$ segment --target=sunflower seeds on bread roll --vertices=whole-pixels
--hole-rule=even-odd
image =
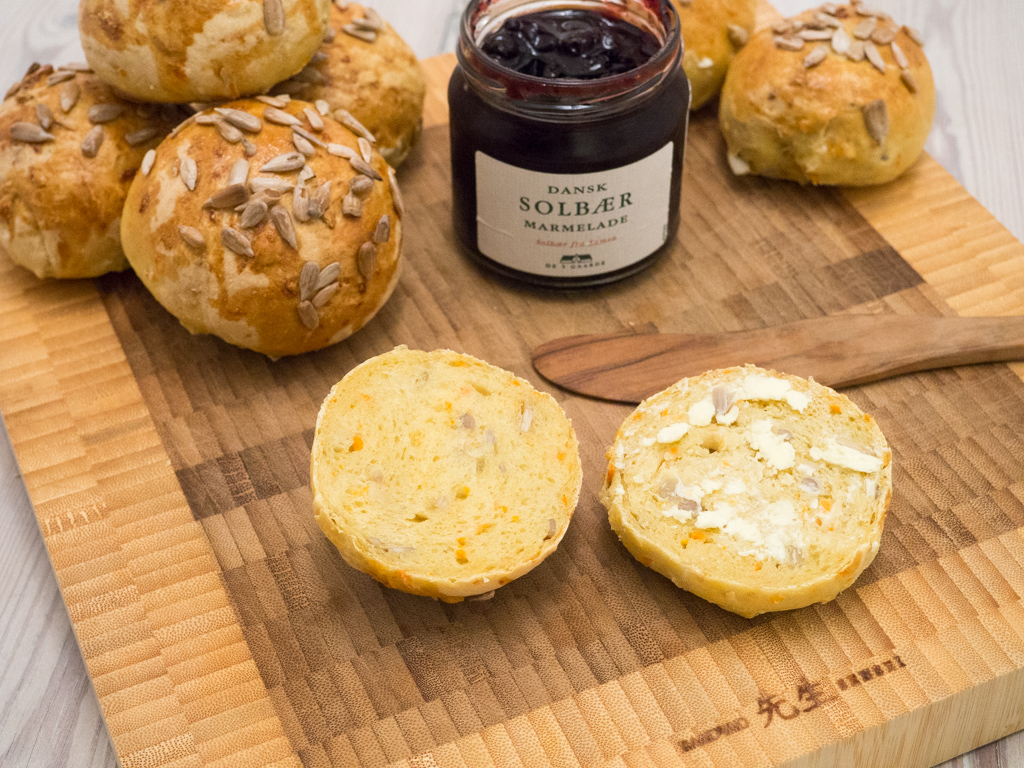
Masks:
[[[848,398],[813,381],[748,366],[714,371],[681,381],[645,401],[622,425],[609,452],[609,464],[602,496],[611,524],[626,547],[641,562],[668,577],[678,586],[745,617],[828,601],[854,582],[876,555],[891,494],[891,451],[877,424]]]
[[[507,371],[452,350],[418,351],[400,347],[360,364],[330,391],[319,412],[311,457],[311,482],[316,520],[348,564],[393,588],[450,602],[488,593],[531,570],[558,547],[573,514],[581,488],[581,469],[576,435],[556,401]]]

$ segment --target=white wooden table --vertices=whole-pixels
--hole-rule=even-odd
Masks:
[[[107,768],[116,762],[92,687],[79,652],[5,431],[0,436],[0,765],[4,768]],[[1024,0],[873,0],[900,21],[922,30],[938,91],[935,125],[926,148],[1019,239],[1024,239],[1024,99],[1019,88],[1024,79],[1024,52],[1019,39],[1024,27]],[[77,0],[0,0],[0,88],[17,80],[32,61],[60,63],[84,58],[77,40]],[[370,0],[423,58],[454,49],[459,14],[466,0]],[[946,764],[945,768],[1024,768],[1024,736],[1021,732]],[[773,0],[781,12],[790,15],[811,5],[805,0]]]

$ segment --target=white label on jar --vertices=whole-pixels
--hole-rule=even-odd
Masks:
[[[669,143],[656,152],[630,165],[598,172],[578,174],[551,174],[518,168],[495,159],[479,151],[475,154],[478,248],[487,257],[510,268],[534,274],[558,277],[582,277],[610,272],[635,264],[661,247],[667,240],[671,186],[673,142]]]

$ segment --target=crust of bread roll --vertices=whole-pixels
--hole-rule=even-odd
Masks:
[[[425,83],[421,67],[413,51],[388,23],[379,18],[381,29],[375,33],[363,30],[373,40],[364,40],[343,31],[358,19],[366,19],[367,7],[349,2],[344,10],[332,3],[330,24],[335,33],[333,39],[326,39],[314,60],[299,74],[274,88],[272,93],[286,93],[307,101],[325,100],[332,110],[346,109],[372,133],[382,155],[395,169],[403,162],[417,141],[422,129],[422,116],[425,93]]]
[[[736,57],[728,73],[720,101],[720,122],[734,171],[815,184],[862,186],[888,182],[906,171],[920,156],[933,121],[935,105],[934,83],[926,56],[905,27],[899,27],[894,40],[905,59],[914,90],[909,87],[891,44],[875,44],[885,68],[884,74],[866,59],[857,61],[833,52],[830,42],[806,42],[800,51],[783,50],[774,43],[778,33],[768,28],[757,33]],[[872,136],[864,109],[878,100],[884,103],[889,128],[881,142]],[[848,5],[838,7],[844,29],[853,41],[857,25],[868,20]],[[821,63],[805,68],[804,61],[818,45],[829,51]],[[793,18],[805,24],[814,19],[821,9],[813,9]],[[892,20],[880,20],[878,27],[897,27]]]
[[[87,278],[128,268],[121,246],[119,226],[123,205],[132,181],[146,155],[185,115],[176,107],[133,104],[118,98],[95,74],[54,69],[49,65],[35,69],[16,85],[0,107],[0,250],[38,277]],[[99,126],[103,138],[94,157],[88,157],[82,146],[87,135],[98,127],[89,118],[90,110],[100,104],[121,114]],[[39,127],[41,110],[53,139],[40,143],[29,143],[12,137],[12,126],[19,123]]]
[[[755,0],[693,0],[685,3],[680,0],[672,0],[679,15],[684,45],[683,66],[689,80],[692,94],[691,109],[698,109],[720,92],[727,71],[737,51],[754,32],[755,22]],[[730,31],[730,25],[743,32]]]
[[[392,588],[453,603],[488,593],[529,572],[555,551],[566,532],[579,497],[582,476],[576,435],[555,399],[534,389],[527,381],[476,358],[448,350],[418,351],[400,347],[358,365],[333,387],[319,411],[311,456],[311,482],[316,520],[348,564]]]
[[[129,262],[154,297],[192,333],[212,333],[231,343],[276,358],[322,348],[348,337],[368,322],[391,295],[399,276],[403,231],[393,174],[379,153],[369,155],[375,181],[355,168],[366,168],[356,135],[329,117],[322,118],[323,128],[315,132],[305,113],[313,106],[294,99],[279,109],[256,100],[239,100],[217,109],[234,110],[259,118],[259,132],[240,132],[245,141],[230,144],[217,126],[202,123],[223,117],[212,109],[193,116],[158,147],[152,172],[137,177],[128,195],[120,232]],[[284,172],[260,170],[282,154],[303,162],[291,127],[270,122],[268,114],[279,120],[282,112],[300,122],[299,128],[328,148],[310,144],[314,154],[304,160],[314,176],[300,183],[300,167]],[[224,208],[210,207],[228,186],[233,167],[249,162],[241,203]],[[327,182],[332,186],[319,198],[327,203],[323,215],[303,219],[294,188],[301,187],[309,207]],[[361,215],[347,215],[342,208],[354,178],[369,187],[355,196]],[[264,201],[268,211],[248,229],[241,207]],[[296,247],[290,245],[275,222],[273,210],[277,207],[294,230]],[[290,186],[276,200],[258,192],[261,183],[282,183]],[[188,188],[190,161],[195,163],[195,189]],[[251,256],[239,244],[240,235],[251,248]],[[352,161],[328,149],[357,157]],[[255,152],[247,157],[246,144]]]
[[[217,0],[133,3],[118,0],[81,0],[79,7],[79,32],[88,63],[102,79],[131,97],[152,102],[205,102],[231,99],[263,92],[302,69],[313,55],[326,32],[330,0]],[[277,24],[271,18],[281,20],[281,30],[275,34]]]
[[[852,584],[877,554],[892,492],[891,452],[876,422],[846,397],[812,381],[750,366],[713,371],[682,381],[645,401],[622,425],[609,452],[609,464],[602,496],[612,527],[636,560],[671,579],[677,586],[744,617],[827,602]]]

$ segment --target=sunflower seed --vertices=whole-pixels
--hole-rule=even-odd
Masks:
[[[821,10],[828,14],[835,15],[840,7],[836,3],[828,2],[821,5]]]
[[[44,143],[53,141],[55,137],[50,133],[44,130],[38,125],[26,122],[14,122],[10,128],[10,139],[26,143]]]
[[[68,70],[80,73],[92,73],[93,71],[87,62],[71,62],[64,65],[59,69]]]
[[[751,171],[751,167],[748,163],[738,156],[731,153],[727,153],[727,161],[733,174],[737,176],[748,175]]]
[[[283,33],[285,25],[285,14],[282,0],[264,0],[263,6],[264,16],[264,23],[267,33],[272,36],[276,36]]]
[[[772,31],[778,35],[787,35],[793,31],[792,25],[790,21],[785,19],[775,23],[771,28]]]
[[[81,151],[84,156],[88,158],[93,158],[97,156],[99,149],[103,142],[104,136],[104,132],[102,126],[96,125],[90,130],[83,139],[81,146]]]
[[[369,178],[363,175],[357,175],[350,180],[349,185],[349,193],[361,197],[370,191],[373,185],[373,181]]]
[[[354,150],[344,145],[333,143],[327,145],[327,150],[330,154],[348,159],[351,159],[357,156],[357,152]]]
[[[894,41],[891,44],[891,48],[893,56],[899,66],[904,69],[908,67],[908,61],[906,56],[901,47]]]
[[[320,272],[320,268],[318,263],[314,261],[308,261],[303,264],[299,279],[300,299],[304,301],[308,300],[317,290],[316,285]]]
[[[404,217],[404,205],[403,201],[394,170],[389,166],[387,170],[388,176],[388,180],[394,206],[396,211],[400,217]]]
[[[871,41],[878,45],[887,45],[894,40],[898,32],[898,28],[892,25],[879,26],[871,35]]]
[[[830,40],[833,35],[833,31],[829,29],[813,30],[815,29],[805,29],[796,34],[805,41],[821,41]]]
[[[296,187],[293,193],[292,210],[294,218],[300,222],[305,222],[309,220],[309,199],[308,192],[305,186],[300,185]]]
[[[311,157],[315,155],[316,151],[312,143],[303,137],[293,132],[292,137],[292,142],[297,150],[307,157]]]
[[[292,126],[292,131],[306,139],[308,141],[316,146],[326,149],[327,145],[314,134],[308,131],[304,128],[300,126]]]
[[[22,77],[27,77],[32,74],[40,70],[41,66],[39,62],[32,62],[29,66],[24,76]],[[47,64],[47,66],[52,70],[52,66]]]
[[[228,142],[233,144],[241,142],[244,137],[242,133],[239,129],[222,119],[218,119],[215,124],[216,127],[221,136]]]
[[[805,42],[803,38],[796,36],[790,36],[788,37],[775,37],[774,42],[777,47],[784,50],[795,51],[800,51],[804,46]]]
[[[827,56],[827,48],[822,45],[818,45],[806,56],[803,62],[804,68],[811,68],[821,63]]]
[[[194,119],[195,123],[206,126],[211,126],[215,125],[219,122],[216,116],[212,114],[197,114]]]
[[[144,156],[140,169],[143,176],[148,176],[155,162],[156,154],[155,149],[149,149]]]
[[[872,16],[861,21],[855,28],[853,32],[854,37],[861,40],[865,40],[871,37],[877,25],[878,20]]]
[[[224,227],[221,231],[221,241],[224,247],[236,254],[249,258],[253,258],[254,254],[251,246],[251,242],[247,237],[237,230],[229,227]]]
[[[53,126],[54,120],[53,114],[47,105],[42,103],[37,103],[36,110],[37,122],[44,131],[48,131]]]
[[[291,78],[296,81],[313,85],[324,85],[327,81],[326,77],[317,69],[308,66],[302,70]]]
[[[856,4],[855,9],[858,15],[875,17],[881,20],[885,20],[890,18],[888,14],[882,10],[865,7],[863,4]]]
[[[824,12],[816,14],[816,19],[831,27],[836,28],[843,27],[843,22],[838,18],[828,13],[822,13]]]
[[[919,31],[913,28],[904,26],[904,29],[907,35],[918,45],[923,47],[924,41]]]
[[[190,109],[195,113],[203,112],[211,106],[210,104],[203,102],[194,101],[188,103],[187,106]]]
[[[257,177],[250,180],[249,187],[253,194],[257,194],[269,191],[279,195],[294,190],[294,185],[289,183],[282,179],[275,177]]]
[[[376,248],[372,242],[367,242],[361,245],[357,255],[357,268],[364,280],[368,281],[372,278],[375,267],[376,259]]]
[[[340,108],[334,111],[334,117],[346,127],[358,135],[366,139],[372,143],[376,143],[376,139],[370,131],[348,111],[342,108]]]
[[[350,193],[342,199],[342,209],[343,215],[355,218],[361,217],[362,213],[362,203],[359,198],[356,197]]]
[[[319,99],[315,101],[315,106],[320,116],[326,116],[329,114],[330,110],[329,104],[323,99]]]
[[[465,598],[467,602],[483,601],[487,601],[493,599],[495,595],[496,590],[492,590],[476,595],[469,596]]]
[[[266,163],[260,169],[261,172],[266,172],[283,173],[298,170],[305,165],[305,158],[300,152],[290,152],[279,155]]]
[[[301,121],[294,116],[275,107],[267,106],[264,110],[263,116],[267,121],[275,124],[288,126],[301,125]]]
[[[548,529],[547,533],[544,538],[544,540],[548,540],[554,537],[557,531],[557,523],[555,519],[552,518],[548,520]]]
[[[916,81],[909,70],[901,70],[901,80],[911,93],[915,93],[918,91]]]
[[[722,385],[718,385],[712,389],[711,395],[716,414],[720,416],[728,412],[737,399],[737,392]]]
[[[311,167],[307,164],[299,171],[298,180],[301,183],[307,181],[315,177],[315,173]]]
[[[867,131],[876,144],[882,145],[887,135],[889,128],[889,120],[885,101],[880,98],[866,105],[862,109],[864,121]]]
[[[192,227],[184,225],[178,225],[178,231],[181,238],[188,246],[195,248],[204,248],[206,244],[204,236],[196,229]]]
[[[254,156],[257,152],[257,147],[251,142],[247,139],[243,137],[242,144],[243,148],[243,152],[246,157],[250,157]]]
[[[75,71],[58,70],[47,78],[47,86],[51,86],[71,80],[77,76]]]
[[[328,25],[323,38],[323,42],[328,43],[332,42],[335,38],[337,33],[333,26]]]
[[[198,180],[198,168],[196,162],[190,157],[186,157],[179,161],[179,174],[184,184],[190,191],[194,191]]]
[[[382,176],[367,162],[360,157],[354,157],[349,159],[349,163],[356,172],[367,176],[376,181],[382,180]]]
[[[323,130],[324,124],[320,114],[315,110],[308,107],[304,107],[303,111],[312,129],[318,132]]]
[[[251,133],[259,133],[262,128],[262,121],[256,116],[242,110],[216,107],[214,111],[225,119],[230,124],[244,131]]]
[[[792,21],[792,29],[794,33],[804,28],[804,22],[798,19]]]
[[[309,301],[301,301],[297,307],[298,316],[303,325],[310,330],[315,330],[319,324],[319,317],[317,311]]]
[[[227,181],[228,185],[243,184],[247,181],[250,165],[248,161],[244,159],[238,159],[232,166],[229,173]]]
[[[383,31],[386,25],[383,19],[375,9],[371,7],[365,7],[364,12],[366,21],[371,24],[379,31]]]
[[[343,25],[342,31],[353,37],[369,43],[375,42],[376,38],[376,33],[371,30],[363,29],[351,23]]]
[[[886,66],[876,46],[870,40],[865,43],[865,55],[867,59],[879,72],[884,74],[886,71]]]
[[[734,24],[729,24],[727,30],[729,38],[734,47],[739,48],[743,47],[748,40],[749,36],[747,32],[744,28]]]
[[[124,110],[123,105],[115,103],[102,103],[91,106],[88,111],[88,119],[91,123],[98,124],[106,123],[114,120],[120,117]]]
[[[217,190],[211,196],[203,205],[204,208],[222,209],[228,208],[232,208],[246,201],[249,196],[248,192],[244,184],[238,183],[229,185]]]
[[[851,43],[850,49],[847,53],[848,58],[853,61],[863,61],[865,57],[865,42],[861,40],[856,40]]]
[[[340,273],[340,262],[333,262],[329,264],[319,273],[311,292],[315,293],[332,283],[336,282]]]
[[[331,181],[327,181],[319,187],[311,197],[309,203],[309,214],[311,218],[321,218],[329,207],[330,197]]]
[[[292,219],[288,211],[283,205],[277,204],[272,207],[270,211],[270,217],[275,228],[282,240],[294,249],[297,249],[297,245],[296,236]]]
[[[390,216],[386,214],[379,219],[373,237],[373,242],[376,244],[382,244],[388,242],[390,235]]]
[[[849,35],[843,27],[839,27],[834,33],[831,40],[831,47],[837,54],[842,55],[849,52],[852,41]]]
[[[365,138],[359,137],[357,142],[361,156],[368,164],[372,162],[373,150],[372,145]]]
[[[311,302],[315,308],[320,308],[324,306],[337,291],[339,288],[339,284],[334,282],[317,292],[316,295],[312,298]]]
[[[261,224],[268,214],[268,206],[266,202],[262,201],[255,201],[248,204],[245,208],[240,218],[240,227],[243,229],[249,229]]]
[[[11,86],[5,94],[3,98],[5,100],[11,97],[17,93],[22,87],[23,83],[22,81],[17,81]]]
[[[819,494],[821,489],[819,482],[814,477],[805,477],[801,479],[799,484],[802,489],[811,494]]]
[[[125,140],[128,145],[132,147],[136,147],[149,141],[157,135],[158,131],[156,127],[152,126],[148,126],[132,132],[125,135]]]
[[[351,24],[358,29],[365,31],[376,33],[381,32],[380,28],[377,27],[368,19],[364,17],[362,18],[353,18]]]
[[[278,108],[284,108],[287,104],[289,100],[281,96],[261,95],[254,97],[264,104]]]
[[[804,24],[803,28],[810,30],[824,30],[830,26],[825,22],[821,20],[816,18],[816,19],[809,20]]]

